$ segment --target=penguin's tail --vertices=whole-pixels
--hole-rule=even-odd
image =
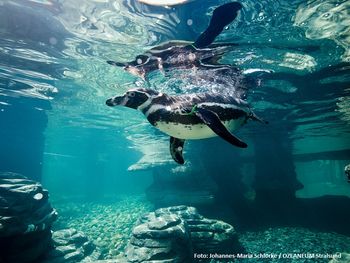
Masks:
[[[251,112],[249,116],[250,119],[260,122],[264,124],[268,124],[269,122],[265,120],[264,119],[259,117],[253,112]]]

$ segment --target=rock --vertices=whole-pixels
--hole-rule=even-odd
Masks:
[[[161,230],[174,226],[178,225],[178,224],[180,220],[178,217],[173,217],[169,215],[165,215],[162,217],[156,218],[152,221],[147,224],[148,228],[152,230]]]
[[[62,262],[66,263],[85,262],[94,262],[101,258],[101,253],[91,241],[82,233],[74,229],[64,229],[57,231],[53,232],[52,237],[53,241],[53,245],[52,249],[47,252],[42,263],[58,263]]]
[[[0,173],[0,238],[21,234],[49,229],[57,217],[57,213],[51,206],[48,201],[48,191],[42,188],[40,184],[30,180],[19,174],[13,173]]]
[[[0,262],[22,263],[37,262],[57,263],[60,262],[68,263],[72,262],[92,262],[98,260],[101,254],[94,244],[87,239],[82,233],[74,229],[68,229],[51,232],[51,226],[57,217],[57,213],[51,206],[48,200],[48,191],[42,188],[41,184],[30,180],[20,174],[10,173],[0,173],[0,245],[2,253],[0,255]]]
[[[165,208],[161,208],[156,210],[155,213],[156,216],[161,216],[165,214],[175,214],[179,216],[184,219],[189,220],[200,219],[200,220],[204,218],[202,215],[200,215],[195,207],[190,207],[183,205],[179,205],[181,206],[174,206]]]
[[[126,248],[126,254],[128,262],[150,262],[154,260],[158,262],[188,262],[192,252],[189,231],[185,222],[179,217],[174,215],[166,214],[160,217],[156,217],[153,212],[144,217],[138,222],[141,223],[133,229],[132,236],[129,243]]]
[[[51,206],[48,200],[48,191],[42,188],[41,184],[28,179],[20,174],[12,173],[0,173],[0,247],[3,252],[0,256],[0,262],[31,262],[35,261],[47,251],[52,244],[50,227],[57,217],[57,213]]]
[[[188,263],[193,261],[193,253],[236,253],[244,251],[237,238],[236,232],[232,226],[222,221],[216,220],[208,219],[199,214],[196,208],[184,206],[174,206],[172,207],[162,208],[141,217],[133,230],[131,238],[125,252],[126,256],[128,262],[136,263],[141,262],[155,262],[159,263],[174,262],[184,262]]]
[[[191,233],[191,239],[194,253],[227,253],[242,252],[243,249],[239,242],[233,226],[219,220],[208,219],[199,214],[196,208],[185,206],[175,206],[173,207],[161,208],[154,212],[156,216],[161,216],[165,214],[174,214],[185,220]]]

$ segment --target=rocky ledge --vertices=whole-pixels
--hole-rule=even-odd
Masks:
[[[40,184],[30,180],[20,174],[12,173],[0,173],[0,247],[3,252],[0,256],[0,262],[19,262],[23,263],[28,262],[32,262],[36,260],[47,251],[52,244],[51,239],[51,226],[57,217],[57,213],[51,206],[48,200],[48,192]]]
[[[0,258],[0,262],[5,263],[36,263],[41,262],[54,263],[93,262],[100,258],[101,254],[97,248],[81,233],[73,229],[66,229],[53,232],[51,230],[52,225],[57,218],[57,212],[52,207],[49,201],[49,195],[47,190],[43,189],[42,185],[27,178],[19,174],[6,172],[8,173],[0,173]]]

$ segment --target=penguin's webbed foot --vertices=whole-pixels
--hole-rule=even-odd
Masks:
[[[183,156],[183,148],[185,140],[176,138],[171,136],[170,139],[170,152],[172,157],[177,163],[182,165],[185,162]]]

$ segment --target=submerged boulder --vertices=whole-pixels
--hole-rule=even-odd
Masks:
[[[190,235],[186,223],[179,217],[172,215],[166,215],[159,217],[155,216],[154,213],[150,213],[141,219],[138,225],[133,229],[130,241],[126,248],[126,254],[128,262],[132,262],[136,263],[141,262],[152,262],[156,260],[159,262],[188,262],[191,254],[191,248]]]
[[[158,209],[154,212],[157,217],[168,214],[173,214],[178,216],[184,220],[188,226],[191,236],[191,240],[194,253],[227,253],[242,252],[243,248],[239,243],[235,228],[229,224],[219,220],[209,219],[200,215],[195,207],[190,207],[182,205],[183,206],[176,206]]]
[[[41,184],[28,179],[20,174],[12,173],[0,173],[0,263],[42,263],[46,262],[55,263],[62,262],[66,263],[75,262],[93,262],[100,258],[101,254],[94,244],[87,239],[83,234],[74,229],[67,229],[51,232],[52,223],[57,219],[57,212],[51,206],[48,199],[49,195],[47,190],[43,189]]]
[[[64,229],[53,232],[52,236],[53,242],[53,247],[46,254],[43,261],[40,263],[64,263],[87,262],[94,262],[101,257],[101,252],[96,247],[84,234],[80,232],[75,229]]]
[[[48,191],[42,188],[41,184],[28,179],[20,174],[7,172],[5,173],[0,173],[0,248],[1,246],[0,262],[10,262],[12,263],[19,262],[23,263],[28,262],[34,262],[46,252],[52,244],[50,228],[57,217],[57,213],[51,206],[48,200]]]
[[[218,220],[207,219],[198,213],[196,208],[185,206],[172,206],[174,207],[161,208],[153,212],[147,214],[140,218],[133,230],[131,238],[125,252],[127,261],[135,263],[144,262],[157,262],[161,263],[170,262],[193,262],[193,253],[231,253],[242,252],[243,248],[239,243],[235,230],[232,226],[222,221]]]

